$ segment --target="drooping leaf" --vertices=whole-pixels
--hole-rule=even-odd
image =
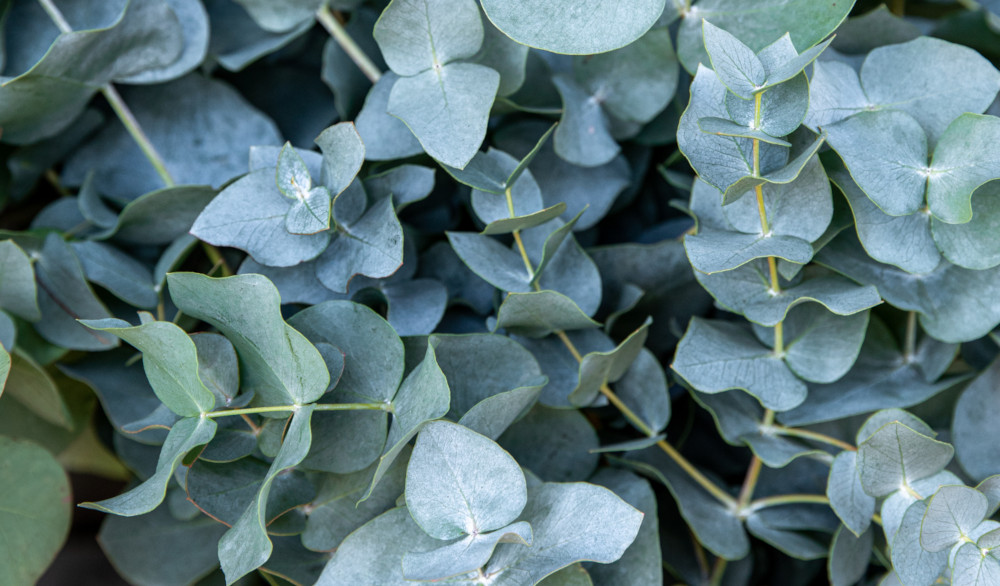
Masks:
[[[403,381],[391,402],[393,416],[384,450],[372,477],[371,484],[361,501],[369,498],[382,477],[407,443],[414,437],[427,422],[443,417],[449,410],[450,400],[450,392],[448,382],[437,361],[433,344],[428,344],[423,358],[417,367],[412,370]]]
[[[193,417],[179,420],[171,429],[164,444],[157,463],[155,473],[138,486],[121,495],[94,503],[84,503],[82,506],[121,516],[131,517],[148,513],[158,507],[164,499],[168,485],[175,471],[190,450],[208,443],[213,438],[217,428],[216,422],[209,418]]]
[[[694,393],[693,398],[711,414],[722,437],[731,445],[746,445],[766,466],[780,469],[799,457],[820,452],[794,439],[774,433],[764,422],[764,408],[751,397],[739,391],[730,391],[718,394],[706,394]]]
[[[815,532],[826,530],[833,531],[837,526],[837,520],[828,509],[806,504],[800,504],[779,508],[768,508],[750,514],[746,521],[747,530],[753,535],[773,546],[780,551],[794,558],[806,560],[826,557],[829,547],[827,543],[814,538]],[[804,534],[800,530],[807,530],[814,533]]]
[[[225,530],[225,526],[213,520],[203,516],[190,520],[180,520],[171,515],[167,507],[160,507],[150,513],[136,517],[124,517],[110,516],[105,519],[97,536],[102,548],[118,572],[127,579],[136,583],[147,583],[155,581],[170,581],[174,583],[190,583],[200,579],[218,567],[219,563],[214,546]],[[177,558],[185,560],[183,564],[176,563]]]
[[[310,421],[314,410],[312,406],[305,406],[295,411],[281,446],[258,492],[257,496],[240,518],[220,539],[218,545],[219,560],[226,577],[227,584],[231,584],[243,576],[264,564],[271,555],[273,547],[266,530],[266,508],[269,491],[275,477],[282,472],[299,464],[305,457],[309,450],[312,440]]]
[[[113,247],[99,242],[87,241],[72,243],[73,249],[82,266],[87,281],[100,285],[120,299],[136,307],[147,309],[154,309],[158,302],[158,296],[149,270],[141,263],[124,253]]]
[[[115,239],[131,243],[158,245],[168,244],[187,234],[200,214],[216,195],[217,191],[207,186],[194,185],[163,188],[142,195],[128,203],[122,210],[115,225],[98,236],[99,239],[114,237]]]
[[[112,337],[90,330],[78,323],[77,319],[100,319],[112,317],[103,303],[97,298],[85,279],[81,264],[69,244],[53,233],[47,236],[36,265],[36,270],[39,289],[38,301],[42,319],[35,324],[38,333],[51,342],[64,347],[85,350],[103,350],[118,346],[118,341]]]
[[[589,478],[598,465],[599,456],[590,451],[600,445],[595,430],[579,411],[567,409],[555,409],[536,404],[523,418],[513,424],[500,436],[498,443],[512,455],[523,467],[532,471],[544,480],[551,482],[565,482],[580,481]]]
[[[55,458],[42,447],[29,441],[0,436],[0,486],[0,522],[5,528],[5,546],[0,553],[0,580],[12,584],[33,584],[40,578],[61,548],[68,533],[71,517],[71,500],[69,479]]]
[[[651,28],[663,12],[665,0],[642,0],[631,5],[626,8],[610,0],[595,0],[583,5],[561,0],[545,3],[533,3],[526,0],[519,0],[503,2],[498,0],[484,0],[482,4],[486,14],[496,27],[519,43],[556,53],[577,54],[603,53],[626,46],[638,39]]]
[[[700,486],[682,469],[658,449],[654,447],[638,453],[639,460],[626,462],[639,472],[651,476],[667,486],[677,503],[682,516],[702,545],[711,552],[725,559],[737,560],[743,558],[749,552],[750,544],[742,522],[726,504],[722,503]]]
[[[173,300],[184,313],[212,324],[231,340],[239,353],[244,371],[244,388],[255,391],[256,399],[263,405],[301,405],[315,401],[327,390],[330,375],[320,354],[304,336],[283,321],[280,311],[280,299],[276,289],[266,278],[259,275],[239,275],[223,279],[215,279],[191,273],[175,273],[168,276],[168,282]]]

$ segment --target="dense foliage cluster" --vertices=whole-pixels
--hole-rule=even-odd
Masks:
[[[842,0],[0,0],[0,547],[0,584],[33,584],[65,541],[73,504],[67,471],[130,481],[122,495],[81,505],[108,513],[98,540],[121,576],[133,584],[478,585],[615,586],[672,584],[1000,585],[1000,359],[1000,69],[1000,2],[897,1],[887,7]]]

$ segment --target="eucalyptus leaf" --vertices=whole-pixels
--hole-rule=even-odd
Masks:
[[[664,8],[664,0],[642,0],[629,7],[627,11],[611,0],[595,0],[585,5],[562,0],[544,4],[533,3],[526,0],[502,2],[498,0],[484,0],[483,8],[487,16],[497,28],[518,42],[533,47],[557,53],[580,54],[602,53],[628,45],[640,37],[656,23]]]
[[[388,114],[387,107],[391,91],[395,83],[400,78],[395,73],[387,72],[376,83],[369,92],[362,109],[356,119],[357,130],[365,145],[365,157],[370,160],[380,161],[408,157],[422,152],[421,144],[413,134],[401,120]]]
[[[515,544],[500,544],[484,571],[486,575],[497,575],[496,584],[512,584],[536,583],[546,576],[577,561],[585,560],[608,563],[618,560],[635,539],[644,515],[605,488],[585,483],[545,483],[529,490],[528,504],[521,517],[530,523],[533,531],[533,542],[531,547]]]
[[[440,162],[458,168],[464,168],[478,150],[485,136],[489,112],[499,86],[500,77],[497,72],[487,67],[470,63],[451,63],[443,66],[428,69],[411,77],[400,78],[394,83],[388,99],[387,111],[404,122],[417,138],[425,151]]]
[[[845,527],[841,527],[836,532],[833,539],[828,564],[828,575],[833,586],[848,586],[856,583],[863,578],[866,572],[873,543],[874,532],[870,529],[859,536],[853,535],[849,531],[845,531]]]
[[[570,402],[577,405],[589,405],[596,399],[602,388],[621,379],[633,364],[642,349],[648,334],[648,329],[651,321],[647,320],[644,324],[625,339],[614,350],[607,352],[591,352],[583,356],[580,362],[578,383],[568,397]]]
[[[650,448],[638,454],[641,460],[628,463],[639,472],[651,476],[665,485],[676,501],[681,515],[704,547],[724,559],[741,559],[749,553],[750,543],[742,523],[732,510],[709,494],[673,461],[664,455],[656,448]]]
[[[797,378],[783,361],[774,352],[754,339],[751,333],[734,324],[722,322],[712,322],[696,318],[691,321],[684,337],[678,345],[677,353],[671,367],[693,387],[705,393],[717,393],[732,389],[743,389],[758,399],[765,407],[780,411],[791,409],[805,400],[807,391],[805,384]]]
[[[988,107],[1000,89],[1000,72],[974,50],[939,39],[920,37],[907,42],[876,48],[866,58],[859,74],[845,64],[821,60],[815,67],[811,107],[805,122],[810,128],[824,127],[858,112],[896,110],[908,113],[919,122],[933,144],[956,117],[966,112],[980,114]]]
[[[84,503],[82,506],[121,516],[132,517],[153,511],[161,504],[165,496],[168,484],[181,461],[190,451],[209,442],[216,432],[217,425],[212,419],[197,417],[182,419],[172,427],[163,446],[154,474],[138,486],[123,494],[112,498],[94,503]]]
[[[450,393],[448,382],[437,361],[433,344],[428,344],[423,358],[417,367],[412,370],[403,381],[391,402],[393,416],[384,450],[373,475],[370,486],[360,502],[370,497],[378,483],[406,444],[415,436],[426,423],[442,417],[449,411]]]
[[[544,337],[555,331],[563,331],[596,327],[600,325],[589,317],[569,298],[555,291],[539,291],[524,293],[511,293],[505,298],[498,311],[496,327],[505,329],[513,333],[530,337]]]
[[[977,271],[961,268],[942,261],[932,273],[913,275],[903,270],[855,255],[861,248],[856,239],[848,233],[835,239],[818,253],[817,261],[857,281],[874,284],[887,303],[899,308],[920,313],[920,326],[931,335],[942,341],[951,343],[971,340],[983,336],[1000,321],[1000,313],[995,313],[992,307],[977,303],[983,291],[991,290],[1000,274],[996,269]],[[925,294],[914,294],[917,281]]]
[[[961,395],[955,405],[952,441],[956,451],[956,455],[963,468],[976,479],[986,479],[996,471],[996,453],[988,448],[996,432],[985,416],[988,411],[984,411],[987,405],[991,404],[997,392],[997,377],[1000,373],[1000,363],[994,362],[990,367],[977,376]]]
[[[931,475],[941,470],[952,458],[955,450],[949,445],[935,440],[917,432],[898,422],[893,422],[885,425],[858,446],[858,466],[861,482],[866,493],[877,497],[886,495],[903,487],[908,483]]]
[[[602,107],[619,119],[648,123],[668,105],[676,90],[679,67],[668,30],[655,27],[635,41],[616,51],[575,58],[573,66],[574,76],[578,83],[592,95],[598,97]]]
[[[409,580],[425,580],[434,581],[470,573],[475,571],[486,564],[499,543],[518,543],[529,546],[532,542],[531,526],[528,522],[521,521],[489,533],[473,534],[431,551],[406,555],[403,559],[403,574]]]
[[[330,241],[330,234],[326,232],[304,235],[292,234],[286,230],[285,218],[292,203],[280,193],[275,182],[273,169],[262,169],[250,173],[227,187],[203,210],[191,228],[191,234],[205,241],[218,246],[232,246],[245,251],[262,264],[281,267],[294,265],[315,258],[326,249]]]
[[[988,508],[988,500],[983,494],[973,488],[952,485],[939,488],[927,501],[927,507],[920,529],[920,544],[926,551],[935,552],[945,550],[962,541],[985,519]]]
[[[906,511],[898,530],[896,531],[891,554],[892,564],[902,583],[933,583],[947,566],[948,560],[948,555],[945,551],[931,552],[924,550],[920,544],[920,524],[928,505],[922,502],[915,502]]]
[[[173,411],[183,417],[195,417],[213,409],[216,403],[214,395],[203,383],[199,375],[199,363],[195,344],[182,329],[169,322],[149,322],[135,327],[123,320],[107,319],[103,320],[85,320],[81,322],[88,327],[114,334],[133,345],[142,352],[145,371],[158,398]]]
[[[386,512],[363,525],[350,534],[339,546],[317,582],[317,586],[349,586],[375,580],[387,586],[404,586],[409,583],[403,578],[402,561],[404,555],[428,551],[439,547],[441,542],[429,536],[413,521],[405,507],[399,507]]]
[[[240,275],[223,279],[214,279],[191,273],[175,273],[168,276],[168,282],[173,300],[185,313],[212,324],[230,339],[240,355],[245,387],[255,392],[256,400],[265,405],[300,405],[314,401],[327,390],[330,375],[318,351],[304,336],[283,321],[279,310],[280,300],[276,289],[266,278],[259,275]]]
[[[40,316],[37,298],[37,287],[31,260],[24,250],[12,240],[5,240],[0,243],[0,300],[0,307],[27,320],[37,320]]]
[[[708,64],[709,60],[702,42],[702,19],[708,19],[717,26],[735,34],[754,51],[760,51],[786,33],[791,37],[795,49],[803,51],[816,44],[835,30],[851,10],[852,5],[838,2],[820,5],[803,0],[770,0],[750,6],[735,0],[700,0],[684,18],[678,34],[677,49],[681,62],[690,73],[697,69],[698,63]]]
[[[314,409],[309,405],[295,411],[281,446],[260,488],[256,498],[236,522],[221,538],[218,545],[219,558],[228,585],[264,564],[271,555],[273,547],[266,530],[266,506],[271,485],[277,475],[301,462],[308,452],[312,441],[310,422]]]
[[[137,86],[123,91],[124,100],[135,105],[133,114],[158,152],[165,153],[164,163],[174,182],[180,185],[205,185],[218,186],[245,170],[247,146],[253,144],[281,144],[280,136],[274,122],[251,105],[228,84],[193,73],[164,85],[154,86]],[[122,124],[112,124],[107,126],[69,160],[64,170],[65,180],[71,184],[81,181],[88,171],[95,170],[95,185],[101,193],[126,202],[163,186],[162,180]]]
[[[3,489],[0,499],[0,520],[11,533],[5,540],[6,544],[0,557],[0,579],[11,584],[33,583],[40,578],[61,548],[68,534],[71,519],[70,490],[69,479],[55,458],[39,445],[29,441],[0,436],[0,468],[3,472]]]
[[[831,466],[826,493],[830,501],[831,507],[847,528],[857,537],[861,537],[869,527],[875,510],[876,499],[865,492],[862,485],[857,465],[857,452],[845,451],[835,457]]]
[[[0,92],[4,106],[0,111],[0,124],[5,128],[4,141],[25,144],[52,136],[67,126],[82,112],[93,95],[114,78],[123,77],[166,66],[176,60],[183,48],[183,35],[177,17],[166,3],[138,2],[127,3],[111,22],[102,23],[98,27],[61,34],[28,71],[4,82]],[[78,60],[81,53],[89,56],[82,68]]]
[[[514,460],[491,441],[458,425],[441,422],[426,425],[418,437],[407,471],[407,507],[419,525],[432,536],[441,539],[452,539],[467,535],[475,537],[482,533],[497,530],[517,518],[527,500],[522,472]],[[443,477],[439,474],[442,469],[451,471],[451,475]]]

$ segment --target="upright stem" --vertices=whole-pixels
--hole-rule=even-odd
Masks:
[[[144,131],[135,117],[113,85],[109,83],[100,89],[103,94],[127,130],[167,187],[172,187],[176,184],[168,171],[162,158]]]
[[[907,315],[907,319],[904,346],[904,362],[910,362],[914,358],[916,350],[917,326],[917,315],[915,311],[910,311]]]
[[[696,482],[720,502],[735,509],[737,503],[735,499],[702,474],[672,446],[664,440],[660,440],[656,444]],[[619,398],[606,383],[600,386],[600,391],[623,415],[634,426],[649,437],[656,436],[656,431],[652,429]],[[582,362],[583,357],[565,331],[557,330],[553,333],[562,341],[564,345],[578,363]],[[529,276],[534,274],[534,268],[527,253],[519,231],[515,230],[513,235],[521,256],[525,263]],[[504,190],[510,216],[515,217],[511,186]],[[536,282],[533,288],[537,291],[541,289]]]
[[[762,235],[766,237],[770,235],[770,231],[761,183],[754,187],[762,231]],[[767,262],[769,270],[770,288],[772,295],[780,294],[781,290],[776,264],[776,259],[769,255]],[[774,353],[780,357],[784,352],[783,327],[783,321],[779,321],[774,328]],[[752,148],[753,159],[752,163],[753,177],[760,177],[760,141],[752,138],[753,150]],[[759,129],[762,109],[762,92],[754,95],[754,127]]]
[[[737,503],[739,509],[745,508],[750,501],[752,497],[757,484],[762,466],[762,460],[755,454],[752,458],[751,463],[744,480]],[[774,412],[768,408],[764,414],[762,425],[766,428],[773,424],[774,418]]]
[[[381,78],[382,73],[378,66],[372,61],[349,35],[325,3],[316,11],[316,18],[332,37],[367,78],[374,84]]]
[[[100,90],[119,119],[149,162],[154,168],[166,187],[175,187],[175,182],[167,169],[164,161],[115,87],[109,82],[103,86]],[[59,9],[51,0],[37,0],[39,4],[62,33],[70,33],[74,31]],[[221,264],[223,276],[231,276],[233,273],[217,248],[206,242],[202,242],[203,248],[212,261]]]

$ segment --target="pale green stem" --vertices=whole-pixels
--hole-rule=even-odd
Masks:
[[[770,231],[761,184],[755,186],[755,193],[762,232],[765,237],[769,235]],[[776,259],[770,255],[767,259],[769,270],[771,293],[777,295],[781,290],[776,265]],[[778,356],[784,355],[783,321],[779,321],[774,328],[774,353]],[[752,177],[760,177],[760,143],[759,139],[753,139],[752,146],[753,162]],[[762,91],[754,95],[754,127],[759,129],[762,109]]]
[[[781,435],[806,439],[834,446],[849,451],[857,451],[856,447],[848,443],[833,437],[813,431],[778,425],[764,427],[764,431]]]
[[[904,346],[904,362],[910,362],[914,357],[916,349],[917,327],[917,315],[915,311],[910,311],[907,315],[907,319]]]
[[[755,500],[739,511],[741,517],[745,518],[755,512],[770,507],[794,504],[829,504],[829,499],[825,495],[813,494],[788,494],[762,498]]]
[[[316,11],[316,18],[349,57],[372,83],[378,82],[382,75],[381,70],[364,52],[350,36],[330,10],[325,3]]]
[[[146,134],[133,114],[112,84],[109,83],[102,87],[101,91],[131,136],[167,187],[172,187],[176,184],[168,171],[162,158]]]
[[[721,502],[731,507],[736,507],[737,501],[702,474],[675,449],[663,439],[656,444],[687,473],[695,481]],[[653,437],[657,434],[615,394],[606,383],[600,386],[600,392],[638,429],[649,437]],[[582,362],[583,357],[572,341],[564,331],[556,329],[555,334],[561,341],[577,362]],[[516,243],[529,275],[533,275],[534,268],[529,258],[523,241],[520,237],[519,231],[514,231],[513,235]],[[515,210],[512,195],[512,185],[505,190],[505,195],[509,213],[511,218],[515,217]],[[536,283],[535,290],[540,290]]]
[[[215,418],[229,416],[239,416],[253,414],[284,412],[294,412],[302,407],[299,405],[282,405],[278,406],[257,407],[207,412],[203,416],[209,418]],[[317,404],[313,405],[314,411],[340,411],[363,410],[377,410],[388,411],[390,407],[387,403],[348,403],[344,404]]]

